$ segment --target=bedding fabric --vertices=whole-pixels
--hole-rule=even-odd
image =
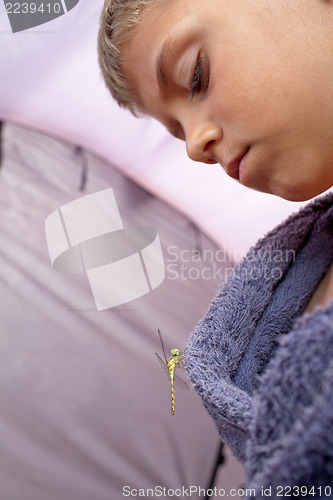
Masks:
[[[183,347],[191,330],[202,315],[219,282],[201,277],[210,263],[198,260],[183,263],[180,256],[207,251],[215,255],[219,249],[184,216],[130,180],[109,163],[86,150],[33,130],[6,123],[3,128],[3,159],[0,176],[0,500],[121,500],[155,492],[154,499],[166,489],[171,491],[196,485],[206,488],[209,483],[220,443],[213,426],[194,391],[176,391],[176,413],[172,417],[170,407],[170,384],[155,356],[156,351],[163,356],[157,330],[161,329],[165,347],[169,352],[173,346]],[[130,302],[98,312],[86,274],[59,272],[52,267],[45,237],[45,220],[53,211],[77,199],[100,192],[112,185],[121,217],[127,227],[140,225],[157,229],[165,257],[166,278],[159,288]],[[233,469],[229,460],[224,469],[233,486],[238,481],[237,466]],[[179,270],[183,264],[188,277],[191,270],[196,271],[196,279],[183,279]],[[102,219],[111,212],[106,202],[98,211]],[[190,498],[200,500],[199,488]],[[232,263],[220,262],[221,268]]]
[[[230,446],[234,454],[244,465],[246,471],[248,495],[257,497],[299,496],[313,498],[331,497],[333,478],[333,436],[331,431],[333,422],[333,303],[324,309],[318,308],[311,314],[302,314],[314,291],[327,271],[333,259],[333,195],[329,194],[310,203],[298,213],[292,216],[261,240],[249,252],[223,287],[191,337],[185,354],[187,371],[207,410],[214,420],[221,438]]]

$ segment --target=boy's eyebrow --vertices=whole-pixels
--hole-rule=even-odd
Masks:
[[[168,51],[170,47],[169,46],[170,39],[167,39],[164,43],[161,50],[158,55],[157,57],[156,64],[156,73],[158,85],[159,87],[160,95],[163,100],[166,99],[167,93],[167,80],[165,70],[165,56]]]
[[[196,40],[195,32],[191,37],[187,31],[179,33],[178,31],[175,37],[175,29],[173,29],[169,37],[164,42],[161,49],[156,58],[156,75],[161,99],[166,101],[168,94],[168,75],[165,68],[169,66],[172,59],[173,64],[182,52],[187,47]]]

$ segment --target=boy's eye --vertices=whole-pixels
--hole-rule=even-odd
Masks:
[[[200,92],[202,84],[202,61],[200,55],[199,55],[196,61],[191,83],[190,86],[191,94],[191,98],[193,98],[195,93]]]
[[[191,99],[193,98],[195,94],[207,89],[208,83],[208,79],[205,78],[203,74],[204,73],[203,62],[201,56],[199,55],[196,61],[193,74],[191,83],[190,85]]]

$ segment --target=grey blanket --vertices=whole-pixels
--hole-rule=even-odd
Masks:
[[[311,203],[267,235],[251,250],[222,288],[205,316],[190,339],[185,355],[187,372],[209,413],[214,420],[221,438],[228,444],[237,458],[244,463],[247,478],[246,487],[253,490],[249,496],[262,497],[297,496],[305,498],[324,498],[333,494],[333,302],[324,310],[318,307],[313,314],[302,314],[313,293],[333,260],[333,195],[329,194]]]

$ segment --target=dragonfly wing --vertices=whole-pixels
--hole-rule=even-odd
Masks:
[[[159,329],[158,328],[158,333],[160,341],[161,344],[164,357],[164,360],[167,366],[167,359],[165,350],[163,341],[161,333]]]
[[[170,383],[170,375],[167,365],[162,359],[159,355],[158,353],[155,353],[157,358],[162,366],[166,374],[169,381]]]
[[[186,390],[190,389],[190,388],[186,381],[182,378],[176,374],[175,374],[174,378],[174,382],[176,387],[182,389],[186,389]]]

